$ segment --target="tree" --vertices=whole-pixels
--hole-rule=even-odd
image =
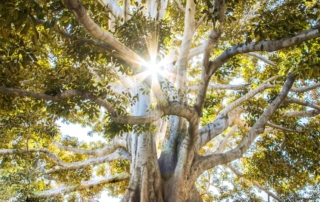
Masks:
[[[53,201],[63,200],[90,199],[107,188],[114,195],[123,194],[122,201],[205,201],[228,199],[240,200],[244,197],[261,200],[256,194],[255,186],[278,201],[316,199],[320,181],[319,153],[320,137],[319,130],[320,45],[319,3],[315,0],[254,1],[232,0],[141,1],[85,0],[52,0],[4,1],[0,6],[1,30],[0,51],[0,117],[0,149],[1,199]],[[62,136],[57,121],[92,127],[92,133],[100,133],[107,142],[85,143],[68,136]]]

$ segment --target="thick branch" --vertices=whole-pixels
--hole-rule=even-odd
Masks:
[[[269,195],[272,196],[272,197],[280,202],[284,202],[283,201],[280,197],[277,196],[273,193],[261,185],[256,181],[254,180],[250,180],[255,186]],[[227,164],[225,165],[224,166],[230,169],[237,177],[241,178],[245,178],[245,176],[240,172],[230,165]]]
[[[283,127],[269,122],[268,121],[266,125],[271,127],[277,129],[287,132],[298,133],[303,131],[298,131]]]
[[[289,91],[301,93],[309,91],[314,89],[320,87],[320,83],[310,86],[297,88],[295,88],[294,87]]]
[[[215,0],[214,3],[215,8],[219,11],[217,11],[218,15],[217,17],[219,18],[217,19],[220,23],[220,26],[223,27],[224,25],[225,19],[225,15],[226,7],[225,0]]]
[[[122,116],[112,117],[112,120],[117,123],[124,124],[142,124],[151,123],[158,120],[163,116],[164,116],[164,112],[159,110],[155,110],[148,113],[144,116]]]
[[[174,115],[179,116],[185,118],[189,121],[191,121],[197,114],[195,110],[195,109],[190,106],[186,104],[183,105],[178,102],[170,102],[168,107],[167,105],[164,109],[163,108],[165,115]]]
[[[191,59],[191,58],[204,53],[206,47],[206,43],[203,44],[197,47],[190,49],[190,50],[188,54],[188,60]]]
[[[207,92],[208,85],[211,77],[206,73],[208,73],[208,69],[209,63],[210,53],[214,47],[214,46],[217,42],[220,36],[220,32],[216,31],[217,30],[212,30],[209,36],[209,38],[206,42],[205,49],[202,62],[201,75],[198,93],[197,96],[195,107],[197,108],[198,112],[198,113],[201,117],[202,110],[204,106],[206,96]]]
[[[243,139],[239,145],[234,149],[230,150],[227,152],[219,154],[214,154],[202,157],[197,166],[196,165],[197,172],[197,176],[201,174],[203,171],[211,168],[217,165],[225,164],[234,160],[242,157],[242,156],[248,149],[255,139],[259,134],[263,133],[264,129],[267,122],[286,97],[293,83],[295,78],[294,74],[290,73],[288,76],[286,81],[281,91],[277,97],[262,114],[257,121],[249,131],[247,135]]]
[[[320,110],[320,106],[314,105],[305,101],[303,101],[293,98],[288,98],[284,100],[286,101],[285,102],[289,103],[293,103],[301,105],[310,107],[315,109],[319,111]]]
[[[122,1],[123,6],[122,4],[123,11],[122,9],[123,14],[122,14],[124,22],[128,21],[131,17],[130,14],[131,7],[130,4],[130,0],[126,0]]]
[[[116,123],[131,124],[138,124],[151,123],[158,120],[162,117],[166,115],[174,115],[179,116],[185,118],[190,121],[191,120],[196,116],[196,111],[191,106],[187,105],[182,105],[178,102],[169,102],[168,105],[163,106],[159,107],[162,109],[157,109],[148,113],[144,116],[127,116],[129,117],[124,116],[112,117],[112,118]]]
[[[50,197],[62,194],[64,194],[72,192],[79,190],[88,188],[99,185],[103,183],[111,183],[118,182],[122,181],[127,180],[130,178],[130,174],[125,172],[123,173],[117,174],[113,176],[109,177],[102,177],[94,179],[88,181],[84,181],[79,184],[75,185],[65,186],[60,187],[55,189],[43,191],[33,192],[32,195],[34,197],[40,198],[41,197]]]
[[[196,151],[197,151],[206,144],[210,141],[215,137],[220,134],[229,127],[229,123],[227,115],[223,116],[224,115],[219,114],[215,120],[211,123],[207,124],[207,125],[199,130],[199,137],[196,144]]]
[[[187,0],[185,16],[184,25],[184,32],[178,58],[176,65],[177,69],[177,75],[178,75],[176,83],[177,85],[177,89],[182,89],[184,92],[186,89],[186,77],[187,73],[186,69],[187,69],[188,58],[188,54],[191,47],[192,42],[192,38],[195,30],[195,17],[194,19],[195,13],[195,2],[192,0]]]
[[[87,11],[86,10],[80,2],[76,0],[66,0],[65,3],[67,8],[72,12],[73,12],[77,19],[83,26],[93,37],[105,42],[106,43],[111,46],[114,51],[118,52],[118,54],[122,55],[123,59],[128,62],[139,64],[143,64],[144,60],[139,56],[131,50],[124,45],[117,39],[112,35],[99,27],[88,15]],[[140,67],[137,66],[138,71]]]
[[[93,150],[89,150],[81,149],[73,147],[65,146],[55,142],[54,145],[58,148],[62,150],[69,151],[73,152],[77,154],[88,155],[100,156],[107,155],[113,152],[117,149],[121,147],[126,147],[126,142],[125,138],[117,136],[116,137],[112,139],[110,143],[102,148]]]
[[[210,57],[210,53],[214,47],[215,44],[217,43],[220,36],[220,32],[215,31],[217,30],[212,30],[207,41],[206,40],[205,46],[203,59],[202,66],[203,64],[203,69],[202,71],[206,71],[208,67]],[[205,75],[206,72],[204,72]]]
[[[318,110],[308,110],[306,111],[292,111],[284,113],[284,116],[293,117],[314,117],[320,114],[320,111]]]
[[[211,75],[219,68],[229,59],[234,56],[241,53],[247,53],[257,51],[265,51],[270,52],[274,51],[295,45],[297,45],[303,42],[320,36],[320,32],[318,28],[312,28],[310,29],[305,31],[292,37],[290,37],[278,40],[270,41],[253,42],[248,44],[243,43],[236,46],[234,46],[224,52],[213,61],[210,64],[210,75]]]
[[[52,168],[46,171],[47,174],[58,171],[62,170],[71,169],[81,168],[82,167],[96,165],[106,162],[108,162],[121,159],[130,160],[131,160],[131,156],[129,153],[122,149],[118,149],[117,151],[113,153],[108,155],[102,156],[95,158],[90,158],[86,160],[78,162],[66,163],[61,161],[59,165]]]

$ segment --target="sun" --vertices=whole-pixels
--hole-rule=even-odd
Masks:
[[[152,60],[145,65],[147,68],[147,74],[151,75],[151,76],[156,78],[161,74],[163,74],[163,71],[160,65],[156,63],[156,61],[154,60]]]

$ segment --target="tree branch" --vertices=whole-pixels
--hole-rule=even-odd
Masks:
[[[169,102],[169,105],[164,107],[164,109],[163,110],[165,115],[174,115],[179,116],[185,118],[189,121],[191,121],[197,114],[194,108],[186,104],[181,104],[178,102]]]
[[[207,18],[207,14],[206,13],[202,15],[200,19],[196,22],[195,27],[196,31],[199,27],[203,22],[205,18],[206,16]]]
[[[195,2],[192,0],[187,0],[185,16],[184,25],[184,31],[181,45],[178,58],[176,65],[178,78],[176,83],[177,85],[177,89],[181,89],[185,92],[186,84],[187,67],[188,59],[188,54],[191,47],[192,42],[192,38],[194,34],[195,28],[195,17],[194,19],[195,13]]]
[[[301,105],[310,107],[315,109],[319,111],[320,110],[320,106],[314,105],[309,103],[305,101],[303,101],[293,98],[286,98],[284,102],[289,103],[293,103]]]
[[[188,60],[191,59],[191,58],[204,53],[206,45],[206,43],[203,43],[203,44],[197,47],[190,49],[188,55]]]
[[[155,110],[153,111],[152,111],[143,116],[122,116],[112,117],[112,120],[117,123],[124,124],[131,124],[129,125],[136,124],[144,124],[151,123],[158,120],[163,116],[166,114],[163,111],[159,110]]]
[[[113,106],[89,92],[77,90],[68,90],[63,92],[56,95],[50,95],[39,93],[24,90],[15,88],[11,88],[1,87],[0,85],[0,92],[7,94],[23,97],[29,97],[50,101],[58,101],[72,97],[77,96],[82,97],[86,99],[88,99],[102,107],[103,107],[112,115],[117,117],[117,113]]]
[[[151,123],[158,120],[162,117],[166,115],[174,115],[185,118],[189,121],[190,121],[197,115],[195,109],[188,105],[183,105],[178,102],[168,102],[168,104],[164,106],[159,106],[160,109],[154,109],[156,110],[150,112],[143,116],[122,116],[112,117],[112,121],[113,119],[116,123],[129,124],[140,124]]]
[[[81,149],[73,147],[65,146],[60,144],[56,142],[54,142],[54,145],[61,150],[69,151],[73,152],[77,154],[85,155],[102,156],[107,155],[113,152],[117,149],[121,147],[126,147],[126,142],[125,138],[117,136],[111,140],[110,144],[107,145],[102,148],[97,149],[93,150],[89,150]]]
[[[220,113],[222,114],[226,114],[230,112],[233,109],[237,107],[243,103],[256,95],[261,92],[267,89],[274,87],[274,85],[270,84],[269,83],[270,79],[268,79],[268,80],[264,82],[259,86],[253,90],[252,90],[246,94],[235,101],[231,103],[223,109]],[[278,77],[272,77],[271,79],[273,80],[277,78]]]
[[[309,110],[305,111],[294,111],[286,112],[285,111],[284,116],[293,117],[314,117],[320,114],[320,111],[318,110]]]
[[[228,113],[230,113],[232,109],[236,108],[244,102],[253,97],[264,90],[274,87],[274,86],[268,83],[269,82],[279,77],[276,76],[269,79],[262,83],[260,86],[249,92],[240,98],[226,106],[223,110],[218,113],[216,120],[199,130],[199,137],[196,146],[197,151],[212,139],[224,131],[233,121],[234,120],[228,120]]]
[[[278,40],[268,41],[254,42],[246,44],[244,43],[232,47],[224,52],[213,61],[209,63],[211,64],[209,68],[210,70],[210,76],[219,68],[229,59],[236,55],[241,53],[245,53],[257,51],[265,51],[270,52],[274,51],[295,45],[297,45],[303,42],[320,36],[320,32],[318,28],[313,27],[292,37],[285,38]]]
[[[99,27],[88,15],[88,14],[86,10],[80,2],[76,0],[65,0],[66,7],[76,16],[76,18],[83,26],[93,37],[105,42],[106,43],[115,51],[120,55],[122,55],[122,57],[125,61],[138,64],[143,64],[145,61],[138,55],[124,45],[117,39],[112,35]],[[140,71],[140,65],[138,65],[133,67]]]
[[[241,84],[237,85],[227,84],[226,85],[222,84],[216,84],[208,85],[207,91],[212,90],[241,90],[250,85],[251,84],[245,83],[247,84]],[[200,85],[192,85],[194,86],[189,86],[189,91],[192,92],[198,91],[200,87]]]
[[[64,194],[72,192],[79,190],[88,188],[99,185],[103,183],[113,183],[122,181],[126,180],[130,178],[130,174],[125,172],[123,173],[117,174],[113,176],[109,177],[102,177],[94,179],[87,181],[83,181],[79,184],[76,185],[64,186],[54,189],[50,190],[33,192],[32,195],[32,197],[40,198],[43,197],[50,197],[62,194]]]
[[[78,162],[66,163],[61,161],[59,165],[52,168],[46,171],[46,174],[49,174],[53,172],[69,169],[74,169],[83,167],[87,166],[91,166],[100,164],[106,162],[108,162],[121,159],[130,160],[131,160],[131,155],[126,151],[122,149],[117,149],[115,152],[108,155],[98,157],[94,158],[90,158],[86,160]]]
[[[106,43],[102,41],[97,41],[92,39],[82,38],[75,36],[71,35],[67,32],[63,30],[56,24],[54,25],[56,26],[51,27],[52,30],[58,33],[63,37],[66,38],[71,39],[75,42],[81,44],[83,43],[91,45],[104,51],[109,51],[109,52],[113,51],[113,52],[112,53],[114,56],[124,60],[127,58],[123,58],[122,55],[112,50],[114,50],[113,47]],[[31,19],[34,20],[36,22],[37,26],[42,25],[44,25],[46,21],[45,20]]]
[[[174,0],[174,1],[177,5],[180,11],[182,11],[184,14],[185,10],[185,9],[181,3],[180,0]]]
[[[236,131],[238,127],[237,125],[234,125],[224,139],[220,142],[218,148],[212,153],[222,153],[224,150],[227,144],[229,139]]]
[[[266,126],[269,126],[273,128],[281,130],[287,132],[297,133],[301,133],[303,131],[298,131],[283,127],[269,122],[267,122]]]
[[[320,87],[320,83],[310,86],[297,88],[295,88],[294,87],[289,91],[301,93],[309,91],[314,89]]]
[[[210,33],[208,40],[205,42],[205,46],[203,59],[202,63],[203,69],[202,71],[205,71],[207,70],[209,62],[210,57],[210,53],[214,47],[214,46],[218,41],[218,40],[220,37],[221,33],[213,29]],[[205,75],[206,72],[204,72]]]
[[[257,181],[253,180],[248,180],[251,182],[258,188],[274,198],[275,199],[279,201],[280,202],[284,202],[281,198],[277,196],[273,193],[258,183]],[[244,175],[240,172],[230,165],[228,164],[223,165],[228,168],[239,178],[245,178],[245,175]]]
[[[285,83],[281,91],[277,97],[262,114],[257,121],[249,131],[237,147],[224,153],[216,154],[205,156],[200,157],[199,161],[195,167],[195,172],[194,176],[195,178],[200,175],[203,171],[211,168],[217,165],[225,164],[234,160],[242,157],[242,156],[248,149],[255,139],[259,134],[263,133],[265,126],[267,122],[286,97],[294,81],[295,77],[294,73],[289,73]]]
[[[217,143],[214,146],[214,147],[207,151],[203,154],[204,156],[216,153],[222,153],[226,146],[230,137],[235,133],[237,128],[238,128],[238,125],[234,125],[228,133],[225,138],[218,140],[217,139]]]
[[[98,0],[98,2],[102,5],[107,7],[109,11],[113,14],[113,16],[117,18],[121,18],[122,16],[122,9],[115,1],[111,0]]]
[[[131,8],[129,7],[131,7],[130,2],[130,0],[126,0],[122,1],[123,6],[122,4],[122,6],[123,10],[122,8],[122,15],[124,22],[126,22],[131,18],[130,13]]]
[[[197,108],[198,112],[198,113],[201,117],[202,110],[204,106],[206,96],[207,92],[208,85],[211,77],[207,75],[208,71],[207,72],[209,64],[210,53],[214,47],[214,46],[217,42],[220,36],[220,32],[218,31],[212,30],[209,36],[209,38],[205,43],[205,48],[202,63],[201,72],[201,76],[200,80],[199,89],[197,95],[195,107]]]
[[[14,149],[4,149],[0,150],[0,155],[4,155],[19,154],[33,153],[38,152],[44,153],[46,155],[53,161],[59,165],[62,165],[63,163],[63,162],[59,157],[58,159],[57,155],[51,152],[47,149],[43,148],[39,149],[24,149],[20,150]]]
[[[56,95],[50,95],[28,91],[14,88],[8,88],[0,86],[0,92],[11,95],[23,97],[30,97],[44,100],[57,101],[70,98],[70,97],[77,96],[82,97],[91,101],[106,109],[111,114],[111,118],[114,122],[124,124],[142,124],[151,123],[159,119],[165,115],[175,115],[183,117],[189,120],[195,116],[195,110],[189,106],[183,105],[177,102],[172,102],[167,104],[169,105],[164,106],[162,110],[157,109],[149,113],[144,116],[118,116],[115,108],[110,104],[106,102],[102,99],[97,97],[89,92],[77,90],[71,90],[65,91]]]
[[[21,150],[11,149],[6,149],[0,150],[0,155],[22,154],[29,153],[41,152],[48,156],[51,160],[58,164],[58,166],[56,166],[46,171],[47,174],[57,171],[62,170],[69,169],[73,169],[91,165],[95,165],[110,161],[121,159],[131,160],[131,157],[129,153],[122,149],[119,149],[115,152],[111,154],[95,158],[90,158],[86,160],[79,162],[68,163],[64,162],[55,154],[44,148],[40,148],[42,149],[28,149],[30,150],[25,149]]]
[[[253,52],[254,53],[247,53],[248,55],[253,56],[266,63],[273,66],[276,66],[277,64],[270,60],[258,54]]]

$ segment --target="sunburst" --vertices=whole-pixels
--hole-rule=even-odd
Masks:
[[[149,95],[154,96],[158,102],[166,102],[166,97],[165,99],[164,93],[161,88],[161,84],[159,83],[166,82],[170,82],[174,87],[174,82],[179,80],[176,74],[171,71],[174,70],[166,67],[171,66],[175,60],[168,56],[163,57],[163,59],[159,60],[158,53],[158,38],[157,33],[153,33],[153,34],[146,38],[146,42],[148,50],[149,56],[149,60],[145,60],[139,64],[146,70],[135,75],[134,76],[134,81],[138,84],[145,81],[148,77],[151,78],[151,84],[150,89],[153,93]]]

